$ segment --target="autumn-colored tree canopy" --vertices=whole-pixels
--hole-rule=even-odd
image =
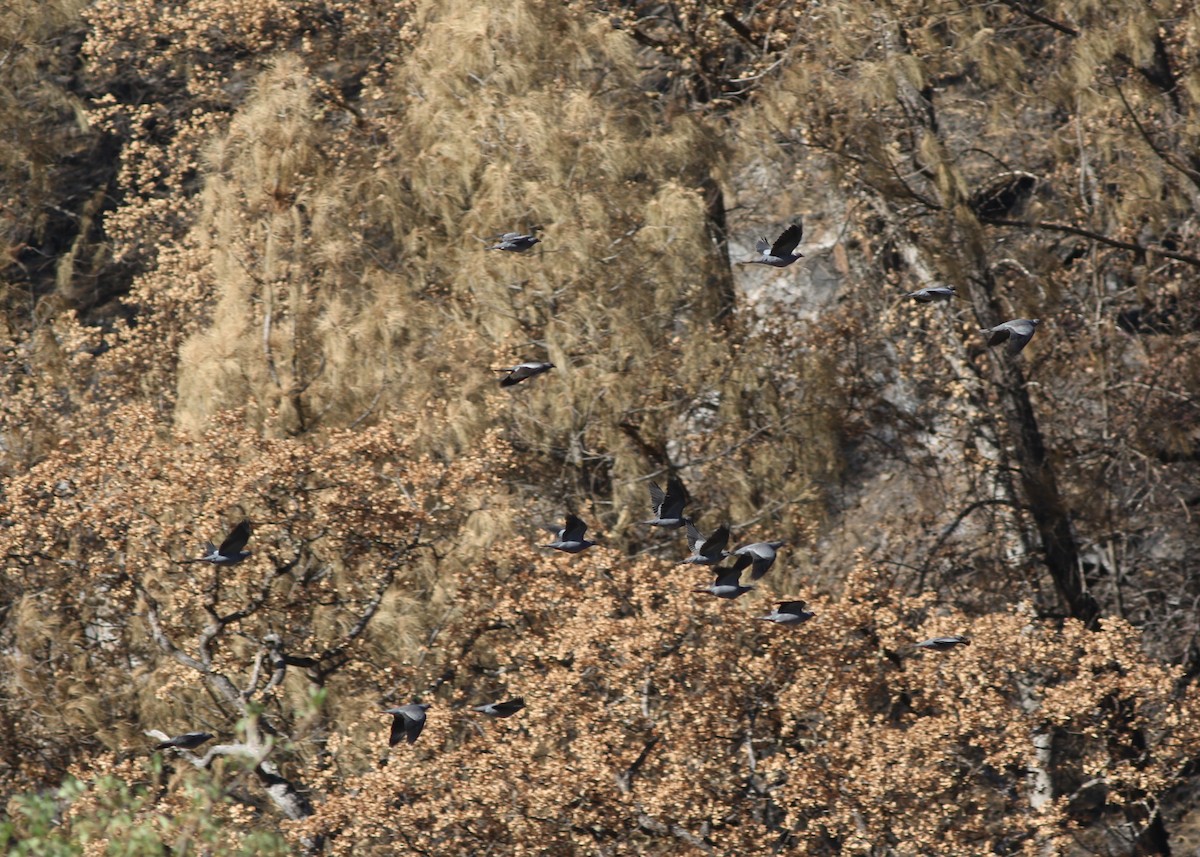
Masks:
[[[0,264],[0,849],[13,854],[532,854],[1179,855],[1200,849],[1200,12],[1192,3],[1136,2],[477,0],[58,0],[0,8],[0,226],[8,252]],[[763,249],[796,224],[801,258],[762,265]],[[733,554],[733,583],[706,562],[756,542],[775,562]],[[692,527],[647,525],[681,491]],[[508,231],[533,236],[517,252],[492,248]],[[519,697],[507,717],[476,708]]]

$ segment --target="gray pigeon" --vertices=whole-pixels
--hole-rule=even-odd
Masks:
[[[562,529],[556,530],[550,527],[545,528],[556,535],[555,541],[542,547],[551,548],[569,553],[578,553],[596,544],[594,541],[587,540],[584,536],[588,525],[580,518],[573,514],[568,514],[565,520],[566,526]]]
[[[492,717],[505,718],[512,716],[524,708],[525,704],[523,697],[517,697],[504,702],[496,702],[474,707],[472,710]]]
[[[158,751],[173,747],[188,750],[193,750],[214,737],[213,734],[201,731],[196,732],[191,732],[176,736],[162,742],[155,746],[154,750]]]
[[[946,651],[961,645],[969,645],[970,641],[967,637],[960,635],[953,635],[949,636],[942,636],[933,638],[914,644],[914,648],[923,649],[927,649],[935,651]]]
[[[955,297],[956,287],[950,286],[937,286],[923,288],[906,294],[905,296],[921,303],[928,303],[938,301],[948,301]]]
[[[500,250],[519,253],[527,251],[541,241],[535,235],[517,232],[507,232],[499,236],[499,243],[485,249],[490,250]],[[534,231],[541,227],[533,227]]]
[[[796,222],[791,225],[775,240],[774,244],[770,244],[765,237],[760,237],[756,244],[756,250],[762,255],[762,259],[755,259],[747,261],[740,264],[763,264],[779,268],[787,267],[802,257],[795,249],[802,239],[803,227],[801,222]]]
[[[708,586],[694,589],[693,592],[707,592],[719,598],[728,599],[735,599],[756,587],[752,586],[744,586],[740,584],[740,572],[732,567],[716,569],[717,575],[715,581]]]
[[[1028,344],[1041,320],[1020,318],[1008,321],[989,329],[981,330],[988,338],[988,346],[995,346],[1008,341],[1007,351],[1011,355],[1016,355]]]
[[[801,625],[815,616],[814,612],[806,610],[806,602],[802,600],[778,602],[777,608],[768,615],[756,618],[760,620],[767,621],[783,625]]]
[[[733,555],[737,557],[734,567],[739,573],[748,566],[752,566],[751,579],[757,581],[769,571],[776,558],[776,550],[784,545],[784,541],[773,541],[769,542],[748,544],[733,551]]]
[[[654,482],[650,482],[649,489],[654,519],[642,522],[644,524],[672,529],[681,527],[690,520],[683,516],[683,509],[689,497],[682,481],[673,476],[669,479],[666,493]]]
[[[218,549],[210,541],[204,544],[205,555],[199,558],[183,560],[184,563],[207,562],[215,565],[232,566],[239,563],[251,555],[251,551],[243,550],[251,535],[251,523],[247,520],[242,520],[228,535]]]
[[[549,362],[527,361],[512,367],[503,368],[495,371],[509,373],[503,378],[498,383],[503,387],[513,386],[527,379],[546,372],[555,367],[555,364]]]
[[[728,542],[730,534],[728,526],[721,526],[705,539],[689,519],[686,524],[687,541],[692,555],[676,564],[718,565],[727,554],[723,551]]]
[[[416,741],[424,728],[426,720],[426,711],[430,708],[430,704],[416,703],[412,703],[389,709],[384,712],[393,715],[393,719],[388,746],[394,746],[404,738],[410,745]]]

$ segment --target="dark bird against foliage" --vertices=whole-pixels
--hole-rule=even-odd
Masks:
[[[995,346],[1008,341],[1007,351],[1011,355],[1016,355],[1026,346],[1034,334],[1036,328],[1040,323],[1040,319],[1028,319],[1020,318],[1005,322],[992,328],[980,331],[988,337],[988,346]]]
[[[913,648],[922,649],[927,649],[935,651],[946,651],[961,645],[969,645],[970,641],[967,637],[960,635],[952,635],[932,638],[915,644]]]
[[[717,574],[714,582],[708,586],[694,589],[693,592],[706,592],[723,599],[735,599],[756,587],[752,586],[744,586],[740,584],[740,572],[732,567],[716,569]]]
[[[693,523],[689,520],[686,525],[687,540],[692,555],[677,564],[718,565],[726,555],[724,549],[728,542],[730,534],[729,527],[723,525],[706,538],[697,530]]]
[[[549,362],[527,361],[512,367],[503,368],[495,371],[509,373],[499,381],[500,386],[507,387],[515,385],[527,379],[546,372],[555,367],[555,364]]]
[[[204,544],[205,556],[196,559],[182,560],[186,563],[207,562],[216,565],[233,566],[250,556],[252,552],[243,550],[251,535],[251,525],[249,520],[242,520],[229,534],[217,549],[210,541]]]
[[[493,717],[502,718],[507,718],[517,713],[525,707],[525,703],[523,697],[518,697],[504,702],[496,702],[474,707],[474,711]]]
[[[213,734],[201,731],[197,732],[191,732],[173,737],[156,745],[154,749],[157,751],[173,747],[188,750],[193,750],[214,737]]]
[[[580,518],[572,514],[567,514],[565,521],[565,527],[557,530],[551,527],[546,527],[547,530],[555,534],[556,538],[552,543],[542,546],[570,553],[578,553],[597,543],[584,538],[588,525]]]
[[[689,520],[683,516],[683,509],[688,499],[687,492],[681,480],[676,477],[670,477],[666,493],[654,482],[649,482],[649,490],[654,518],[641,523],[673,529],[683,526]]]
[[[756,250],[761,254],[762,258],[749,260],[740,264],[763,264],[780,268],[787,267],[804,256],[800,253],[794,251],[802,239],[803,229],[802,223],[796,222],[791,225],[775,240],[774,244],[770,244],[765,237],[760,237],[756,244]]]
[[[519,253],[527,251],[541,241],[535,235],[517,232],[508,232],[499,236],[498,243],[485,249],[490,250],[500,250]],[[534,227],[535,231],[540,227]]]
[[[389,746],[394,746],[404,738],[410,745],[416,741],[424,728],[426,721],[426,711],[430,708],[430,704],[416,703],[411,703],[394,708],[388,709],[384,712],[393,715],[393,720],[389,740]]]
[[[955,297],[956,287],[950,286],[936,286],[923,288],[913,292],[908,293],[904,296],[921,303],[928,303],[938,301],[948,301]]]
[[[770,614],[756,618],[763,621],[768,621],[783,625],[800,625],[814,617],[815,613],[806,609],[806,602],[802,600],[778,602],[778,606]]]
[[[769,542],[748,544],[735,550],[732,555],[736,556],[734,567],[739,573],[747,567],[752,565],[751,579],[757,581],[769,571],[775,561],[777,549],[786,543],[782,541],[773,541]]]

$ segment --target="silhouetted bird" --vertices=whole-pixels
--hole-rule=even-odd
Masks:
[[[525,703],[523,697],[518,697],[504,702],[496,702],[474,707],[474,711],[490,716],[500,718],[507,718],[517,713],[525,707]]]
[[[566,527],[556,530],[550,526],[545,528],[556,535],[555,542],[542,546],[570,553],[578,553],[597,543],[584,538],[588,525],[576,515],[568,514],[565,519]]]
[[[191,750],[196,748],[214,737],[214,735],[210,733],[200,731],[198,732],[191,732],[176,736],[162,742],[155,746],[156,751],[174,747],[180,749]]]
[[[410,745],[416,741],[424,728],[426,720],[426,711],[430,708],[430,704],[416,703],[412,703],[389,709],[384,712],[393,715],[393,719],[388,746],[394,746],[404,738]]]
[[[1007,351],[1011,355],[1016,355],[1028,344],[1041,320],[1020,318],[1008,321],[989,329],[980,331],[988,337],[988,346],[995,346],[1008,341]]]
[[[549,362],[527,361],[512,367],[503,368],[495,371],[509,373],[503,378],[498,383],[503,387],[513,386],[527,379],[546,372],[555,367],[555,364]]]
[[[960,635],[953,635],[949,636],[942,636],[933,638],[914,644],[914,648],[934,650],[935,651],[944,651],[949,650],[961,645],[969,645],[970,641],[967,637]]]
[[[777,608],[770,614],[755,618],[784,625],[800,625],[814,617],[815,613],[806,610],[806,602],[802,600],[778,602]]]
[[[780,268],[787,267],[804,255],[794,251],[802,239],[803,231],[802,223],[796,222],[791,225],[775,240],[774,244],[770,244],[765,237],[760,237],[756,244],[756,250],[762,255],[761,259],[749,260],[740,264],[763,264]]]
[[[670,477],[666,493],[654,482],[650,482],[649,489],[654,518],[641,523],[673,529],[681,527],[690,520],[683,516],[683,509],[688,499],[687,492],[682,482],[676,477]]]
[[[514,252],[525,252],[541,241],[535,235],[517,232],[508,232],[499,236],[498,243],[485,249],[490,250],[500,250]],[[533,227],[534,231],[541,227]]]
[[[950,286],[937,286],[923,288],[913,292],[907,293],[904,297],[908,297],[918,302],[927,303],[938,301],[948,301],[955,297],[956,287]]]
[[[724,549],[728,542],[730,534],[728,526],[721,526],[705,539],[690,520],[686,524],[687,542],[693,554],[677,564],[718,565],[726,555]]]
[[[751,579],[756,581],[765,575],[771,568],[776,558],[776,550],[784,545],[784,541],[772,541],[770,542],[748,544],[733,551],[732,555],[736,556],[734,567],[739,573],[748,566],[752,566]]]
[[[218,565],[230,566],[235,565],[250,556],[252,552],[243,550],[251,535],[251,525],[248,520],[244,520],[235,526],[218,548],[210,542],[204,544],[205,556],[194,559],[183,560],[183,563],[206,562]]]
[[[740,572],[733,567],[716,569],[717,575],[714,583],[708,586],[694,589],[693,592],[707,592],[719,598],[734,599],[755,588],[754,586],[744,586],[740,584]]]

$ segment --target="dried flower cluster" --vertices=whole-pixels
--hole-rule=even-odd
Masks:
[[[1189,850],[1200,736],[1196,487],[1199,482],[1198,12],[1174,3],[754,2],[343,0],[60,1],[0,12],[0,104],[11,132],[1,145],[0,518],[0,849],[203,853],[642,854],[1167,854]],[[758,590],[734,602],[698,596],[679,534],[645,529],[647,481],[685,479],[703,532],[731,524],[735,541],[789,540]],[[804,258],[784,269],[729,264],[804,214]],[[538,548],[538,526],[579,513],[598,544],[575,556]],[[987,350],[979,331],[1018,316],[1042,318],[1038,336],[1018,358]],[[420,741],[388,747],[389,709],[416,701],[430,705]],[[247,519],[249,556],[235,564],[189,563]],[[798,628],[757,622],[774,598],[806,598],[817,616]],[[500,233],[535,230],[541,241],[523,253],[486,252]],[[496,368],[549,361],[554,371],[502,388]],[[472,708],[518,695],[528,704],[511,718],[485,718]],[[151,752],[166,736],[213,732],[204,746]],[[904,294],[946,282],[957,297],[922,305]],[[971,640],[943,651],[914,644],[951,634]]]

